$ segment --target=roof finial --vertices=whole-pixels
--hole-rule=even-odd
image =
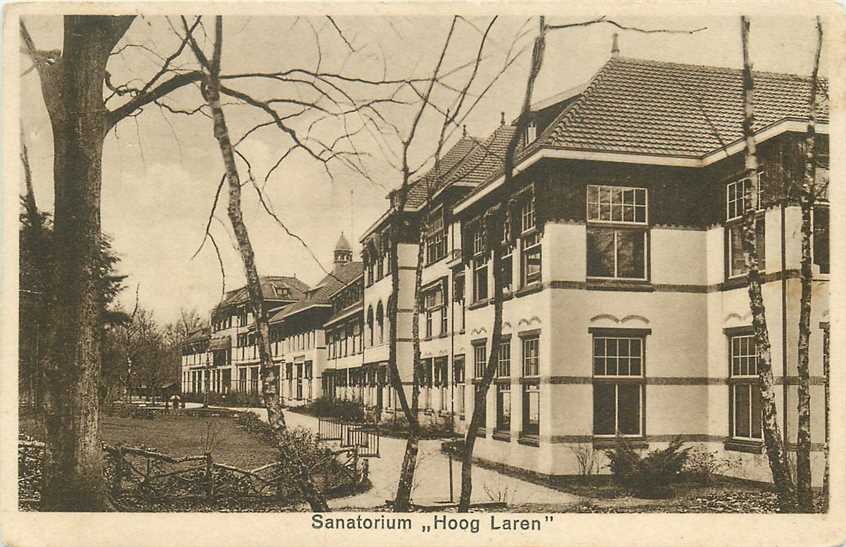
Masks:
[[[614,57],[618,57],[620,53],[620,51],[618,41],[618,33],[614,33],[612,36],[612,43],[611,56]]]
[[[505,125],[505,111],[501,112],[501,117],[500,124],[501,126]]]
[[[467,135],[467,129],[466,124],[462,126],[463,133],[463,137],[466,137]]]

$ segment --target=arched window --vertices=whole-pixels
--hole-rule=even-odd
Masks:
[[[378,325],[379,332],[378,339],[378,343],[381,344],[384,342],[384,314],[382,302],[381,301],[377,303],[376,317],[376,321]]]
[[[369,335],[369,346],[374,346],[374,327],[373,322],[374,318],[372,305],[368,307],[366,319],[367,326]]]

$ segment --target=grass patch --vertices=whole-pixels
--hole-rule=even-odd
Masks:
[[[213,417],[171,416],[165,415],[154,419],[128,418],[113,416],[101,416],[101,431],[103,442],[112,445],[122,444],[133,447],[149,447],[158,449],[160,452],[174,456],[198,455],[203,453],[203,441],[210,426],[216,430],[216,441],[212,451],[215,461],[246,469],[254,468],[277,460],[277,450],[258,435],[242,429],[234,418]],[[21,418],[20,431],[42,441],[33,418]]]

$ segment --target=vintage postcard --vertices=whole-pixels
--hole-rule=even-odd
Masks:
[[[766,4],[597,4],[147,3],[9,4],[4,19],[4,222],[1,543],[11,545],[205,545],[454,544],[833,545],[846,543],[843,350],[844,193],[843,186],[843,8],[820,2]]]

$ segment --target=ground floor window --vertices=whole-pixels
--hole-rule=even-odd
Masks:
[[[506,432],[510,431],[511,417],[511,387],[510,383],[498,383],[496,386],[496,400],[497,406],[496,431]]]
[[[251,393],[258,393],[259,373],[259,367],[250,367],[250,389]]]
[[[456,398],[455,405],[458,413],[463,416],[465,412],[465,359],[464,355],[455,355],[453,363],[453,380],[456,387]]]
[[[480,414],[479,427],[482,429],[486,428],[487,421],[486,406],[486,392],[483,397],[483,395],[481,391],[477,385],[475,392],[474,403],[474,412],[476,411],[475,408],[478,407]]]
[[[247,391],[247,368],[242,368],[238,369],[239,377],[239,386],[238,390],[243,393]]]
[[[593,401],[594,435],[610,435],[639,436],[643,435],[642,428],[644,381],[643,369],[644,339],[643,335],[631,336],[624,331],[595,334],[593,340],[593,366],[594,378]]]
[[[523,384],[522,427],[522,433],[526,435],[539,435],[540,410],[540,385],[536,382]]]
[[[730,380],[730,424],[731,436],[736,439],[762,441],[761,410],[761,394],[758,376],[757,361],[757,351],[754,336],[750,334],[729,336]]]

